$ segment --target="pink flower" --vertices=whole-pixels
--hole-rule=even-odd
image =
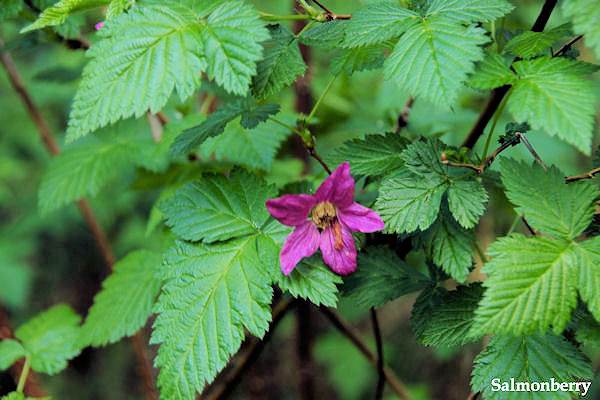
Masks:
[[[271,215],[284,225],[296,227],[287,238],[280,255],[281,266],[284,274],[288,275],[302,258],[310,256],[320,248],[324,261],[335,272],[342,275],[350,274],[356,270],[356,247],[351,231],[372,232],[384,229],[383,222],[377,213],[353,201],[355,187],[355,183],[350,174],[350,164],[344,161],[320,186],[315,195],[303,194],[291,194],[267,201],[266,206]]]
[[[96,31],[97,29],[97,31],[101,29],[105,24],[105,22],[101,22],[97,23],[94,27]]]

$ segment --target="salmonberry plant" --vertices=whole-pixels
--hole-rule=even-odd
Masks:
[[[65,124],[64,146],[56,144],[9,54],[19,45],[6,43],[1,60],[12,84],[25,104],[53,157],[39,186],[39,208],[44,217],[76,200],[111,270],[84,318],[65,304],[57,304],[1,336],[0,369],[17,368],[17,390],[2,399],[25,399],[30,372],[55,375],[87,347],[102,347],[132,335],[142,364],[145,346],[151,345],[157,376],[145,375],[149,399],[155,384],[161,399],[189,400],[225,379],[227,385],[252,359],[240,357],[226,369],[244,341],[259,349],[260,341],[293,305],[311,303],[357,343],[361,341],[334,309],[341,297],[371,313],[377,339],[377,352],[363,349],[381,375],[376,395],[379,399],[386,379],[397,396],[411,396],[384,362],[376,308],[407,294],[415,298],[410,321],[415,339],[423,345],[439,348],[484,344],[473,365],[470,390],[482,399],[527,398],[532,394],[493,392],[491,379],[564,382],[594,378],[586,344],[600,344],[600,235],[599,198],[600,152],[593,151],[598,88],[596,59],[600,59],[600,1],[584,0],[532,2],[524,18],[509,0],[377,0],[352,3],[298,0],[292,10],[290,1],[273,1],[285,15],[244,0],[62,0],[58,2],[1,0],[0,19],[22,30],[10,37],[57,42],[63,51],[85,49],[86,61]],[[135,231],[143,245],[113,260],[110,233],[107,238],[84,197],[94,197],[133,172],[134,181],[107,202],[116,204],[136,192],[151,200],[145,232]],[[142,332],[150,318],[152,331],[148,344]],[[571,398],[566,391],[547,398]],[[357,120],[362,112],[378,115]],[[11,296],[0,296],[10,307]],[[347,125],[332,123],[344,117]],[[568,149],[556,158],[556,149]]]

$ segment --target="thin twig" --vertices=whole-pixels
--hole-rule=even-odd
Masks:
[[[472,164],[464,163],[455,163],[448,161],[445,157],[445,153],[442,153],[442,163],[454,167],[459,167],[468,168],[474,170],[479,176],[487,168],[491,165],[497,156],[499,154],[506,149],[519,143],[519,141],[507,141],[500,146],[493,152],[478,166]]]
[[[298,300],[288,299],[282,301],[274,307],[272,314],[272,321],[268,330],[262,340],[253,337],[243,353],[236,357],[229,368],[222,375],[215,379],[214,383],[205,390],[202,399],[205,400],[219,400],[223,399],[233,390],[243,374],[247,371],[256,360],[268,341],[269,341],[279,323],[289,310],[298,304]]]
[[[377,369],[378,359],[377,355],[373,353],[361,338],[358,332],[338,315],[335,311],[326,307],[319,307],[320,310],[340,332],[346,336],[368,360]],[[387,382],[391,388],[401,399],[410,400],[411,398],[405,386],[402,382],[391,369],[391,368],[384,363],[383,368],[384,375]]]
[[[535,236],[538,234],[534,228],[529,224],[525,217],[525,215],[523,215],[522,214],[521,219],[531,234]]]
[[[518,132],[514,134],[520,138],[520,139],[533,156],[536,161],[542,166],[546,172],[547,168],[545,164],[523,134]]]
[[[511,86],[509,85],[505,85],[500,87],[493,89],[488,101],[471,130],[461,145],[462,147],[473,148],[481,135],[483,135],[485,128],[499,106],[503,98],[509,90]],[[531,29],[534,32],[542,32],[548,21],[556,5],[557,0],[546,0],[539,15]],[[518,60],[517,57],[513,62]]]
[[[311,144],[306,146],[306,148],[309,154],[320,163],[323,168],[331,175],[332,171],[320,155],[317,153],[315,145],[315,139],[313,135]]]
[[[323,9],[326,13],[328,20],[348,19],[352,19],[352,15],[341,14],[339,15],[334,13],[330,10],[318,0],[312,0],[313,2]]]
[[[552,54],[552,58],[558,57],[568,50],[572,45],[578,41],[583,38],[584,34],[580,34],[567,42],[558,50]]]
[[[41,113],[34,103],[30,95],[25,86],[23,81],[9,52],[4,52],[0,54],[0,61],[7,72],[10,81],[15,91],[21,99],[35,124],[48,151],[54,156],[60,154],[60,150],[46,122]],[[78,203],[79,208],[91,232],[104,260],[107,270],[112,271],[112,266],[115,262],[115,258],[106,235],[95,217],[92,210],[89,206],[85,199],[80,199]],[[144,350],[143,341],[139,331],[133,338],[134,344],[134,348],[138,363],[138,367],[142,373],[142,377],[144,381],[144,389],[149,388],[152,390],[146,390],[146,398],[149,400],[155,400],[157,397],[154,391],[154,384],[152,379],[153,373]],[[3,43],[0,38],[0,47],[3,47]],[[138,344],[134,343],[139,340]]]
[[[594,175],[600,174],[600,168],[597,168],[582,174],[572,176],[568,176],[565,178],[565,182],[568,183],[586,179],[592,179],[596,176]]]
[[[377,355],[377,366],[378,378],[375,397],[375,400],[381,400],[383,396],[383,392],[385,383],[385,377],[383,369],[384,365],[383,346],[380,328],[375,308],[372,306],[370,310],[371,314],[371,321],[372,323],[374,336],[376,341]]]

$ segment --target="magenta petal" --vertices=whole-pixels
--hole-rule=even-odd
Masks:
[[[296,227],[291,234],[287,237],[282,249],[280,256],[281,267],[284,274],[288,275],[302,258],[310,256],[316,252],[319,247],[319,242],[320,234],[317,228],[310,222],[308,221],[303,224]]]
[[[105,24],[105,22],[100,22],[98,23],[94,26],[95,30],[100,30]]]
[[[303,224],[308,218],[311,208],[316,204],[316,200],[314,196],[306,194],[289,194],[278,198],[267,200],[266,207],[272,216],[284,225],[293,226],[297,226]]]
[[[348,207],[344,208],[338,210],[338,217],[351,231],[366,232],[364,233],[378,231],[384,229],[384,223],[378,214],[374,211],[355,202]]]
[[[342,275],[347,275],[355,271],[357,266],[356,260],[357,254],[354,239],[349,229],[342,223],[341,226],[341,231],[343,246],[339,251],[334,247],[335,239],[332,229],[329,227],[325,228],[321,234],[320,247],[324,262],[336,273]]]
[[[328,201],[340,208],[348,207],[352,204],[354,196],[355,183],[353,179],[350,175],[350,166],[348,162],[344,162],[338,166],[334,172],[323,182],[317,190],[315,196],[318,202]]]

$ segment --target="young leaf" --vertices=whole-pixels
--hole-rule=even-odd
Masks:
[[[418,229],[427,229],[437,218],[442,198],[446,190],[447,184],[439,179],[427,179],[411,173],[403,169],[383,182],[379,190],[379,196],[375,204],[374,208],[384,221],[386,232],[411,233]]]
[[[484,90],[491,89],[505,85],[511,85],[515,83],[517,79],[517,77],[509,67],[501,55],[487,51],[485,58],[479,63],[477,65],[475,73],[471,76],[467,82],[468,85],[476,89]]]
[[[211,242],[224,240],[234,237],[258,232],[268,219],[269,215],[264,205],[267,199],[276,195],[275,188],[267,185],[264,181],[246,172],[238,170],[232,173],[229,179],[221,175],[208,175],[199,183],[191,183],[176,192],[174,196],[164,201],[160,207],[165,215],[167,225],[171,227],[174,233],[186,240]]]
[[[252,130],[246,130],[239,124],[235,122],[230,123],[221,135],[208,139],[201,145],[199,154],[207,159],[213,157],[217,160],[221,160],[252,168],[261,169],[267,171],[271,170],[272,163],[281,144],[290,134],[290,130],[271,121],[268,121],[257,128]]]
[[[457,180],[449,185],[447,193],[448,195],[449,208],[455,220],[463,227],[469,229],[474,227],[479,220],[479,218],[484,212],[488,197],[486,190],[480,183],[474,180]]]
[[[346,25],[346,36],[343,45],[346,47],[357,47],[374,44],[381,43],[389,39],[399,36],[419,23],[420,18],[419,14],[411,10],[404,8],[396,2],[390,1],[378,2],[367,8],[358,11]]]
[[[500,382],[510,382],[511,378],[516,382],[549,382],[552,377],[558,383],[576,381],[576,377],[590,380],[593,375],[590,362],[580,350],[562,337],[549,334],[541,334],[537,333],[531,336],[503,336],[495,335],[491,340],[484,351],[476,357],[471,383],[474,392],[481,391],[485,400],[502,400],[506,398],[506,392],[492,390],[491,379],[499,378]],[[536,398],[542,398],[540,393],[536,396],[532,396],[535,392],[522,391],[511,394],[510,398],[521,400]],[[569,392],[553,392],[551,398],[561,400],[568,400],[572,398]]]
[[[562,9],[566,17],[571,19],[576,33],[585,34],[584,38],[586,45],[594,49],[597,56],[600,57],[600,3],[598,2],[585,0],[568,0],[563,3]]]
[[[516,212],[524,215],[531,226],[553,237],[568,240],[572,240],[581,234],[591,223],[595,208],[595,201],[599,194],[598,190],[594,184],[585,181],[581,181],[568,184],[564,184],[564,174],[553,165],[546,171],[535,162],[532,167],[529,163],[517,161],[506,157],[500,160],[500,169],[503,183],[506,188],[506,194],[508,198],[516,207]]]
[[[513,38],[505,45],[505,50],[523,59],[528,59],[538,55],[544,50],[551,46],[555,41],[564,36],[564,32],[557,31],[539,32],[527,31]]]
[[[425,288],[431,282],[426,276],[406,263],[385,247],[368,247],[366,252],[358,254],[358,268],[356,272],[348,276],[344,281],[344,295],[355,301],[359,305],[363,307],[377,307],[406,294]]]
[[[73,312],[69,306],[63,304],[55,306],[33,318],[18,328],[15,333],[16,338],[20,340],[26,352],[27,357],[31,360],[31,366],[33,370],[51,375],[55,374],[67,367],[67,361],[80,353],[79,341],[81,317]]]
[[[257,73],[253,80],[252,91],[255,96],[260,99],[266,98],[278,92],[283,88],[293,83],[300,76],[304,75],[306,69],[306,65],[303,60],[298,43],[298,40],[293,33],[287,28],[280,25],[269,25],[271,39],[262,44],[265,46],[265,52],[263,60],[258,63],[257,68]]]
[[[165,268],[163,274],[166,281],[155,310],[159,314],[155,322],[151,342],[161,344],[154,364],[161,369],[157,382],[161,389],[161,397],[176,400],[187,400],[195,397],[196,392],[200,392],[228,362],[229,358],[239,347],[244,337],[244,327],[252,334],[261,338],[267,329],[271,316],[269,308],[272,294],[270,272],[265,267],[273,269],[278,264],[279,248],[270,237],[258,233],[223,243],[208,245],[202,243],[195,245],[178,242],[165,258]]]
[[[474,322],[474,313],[483,292],[483,288],[480,284],[476,283],[468,286],[460,286],[455,290],[444,293],[439,305],[433,309],[432,313],[420,339],[421,343],[428,346],[462,346],[467,343],[474,341],[476,338],[469,335],[470,330]]]
[[[0,342],[0,370],[5,370],[9,368],[15,361],[26,356],[25,350],[21,344],[17,341],[12,339],[5,339]]]
[[[109,0],[60,0],[54,5],[44,10],[35,22],[22,29],[20,33],[25,33],[34,30],[50,26],[62,25],[70,15],[107,5],[112,2]]]
[[[473,264],[472,257],[473,253],[472,244],[475,240],[473,232],[469,231],[462,227],[451,217],[445,202],[442,209],[434,223],[426,230],[422,232],[418,232],[413,238],[415,247],[422,247],[429,258],[431,258],[435,264],[441,267],[447,273],[458,281],[463,282],[466,278]]]
[[[336,307],[338,299],[338,289],[336,285],[342,283],[342,279],[334,273],[324,264],[320,255],[316,255],[306,259],[302,260],[294,269],[290,274],[286,276],[279,272],[276,275],[278,284],[281,289],[288,292],[296,298],[301,297],[310,301],[317,306],[322,305],[329,307]]]
[[[556,135],[589,156],[593,129],[596,99],[589,82],[573,74],[567,72],[557,71],[555,67],[560,66],[563,61],[546,57],[541,57],[536,59],[514,62],[513,67],[520,78],[513,87],[513,91],[507,103],[509,109],[516,119],[522,121],[528,121],[535,129],[543,129],[551,135]]]
[[[119,341],[123,337],[130,336],[143,327],[151,313],[155,298],[160,293],[161,281],[158,275],[162,261],[160,255],[146,250],[139,250],[129,254],[114,265],[113,272],[103,283],[103,289],[94,297],[94,305],[91,307],[82,329],[82,345],[101,346]]]
[[[404,150],[409,143],[407,139],[396,133],[387,133],[384,135],[375,134],[366,136],[362,139],[354,139],[350,141],[344,142],[342,146],[336,149],[327,159],[331,164],[338,165],[345,161],[349,160],[351,164],[352,173],[360,175],[379,175],[388,173],[392,170],[397,169],[403,165],[403,161],[400,157],[400,153]]]
[[[87,53],[92,59],[84,69],[83,78],[73,104],[67,134],[70,141],[121,118],[143,115],[148,109],[157,113],[165,104],[175,88],[182,100],[187,99],[199,85],[204,72],[229,92],[241,95],[246,93],[252,77],[256,71],[256,63],[263,53],[259,43],[268,38],[266,31],[252,7],[244,1],[222,3],[204,19],[208,4],[204,9],[190,8],[173,0],[158,3],[150,2],[112,20],[103,28],[108,38],[95,43]]]

